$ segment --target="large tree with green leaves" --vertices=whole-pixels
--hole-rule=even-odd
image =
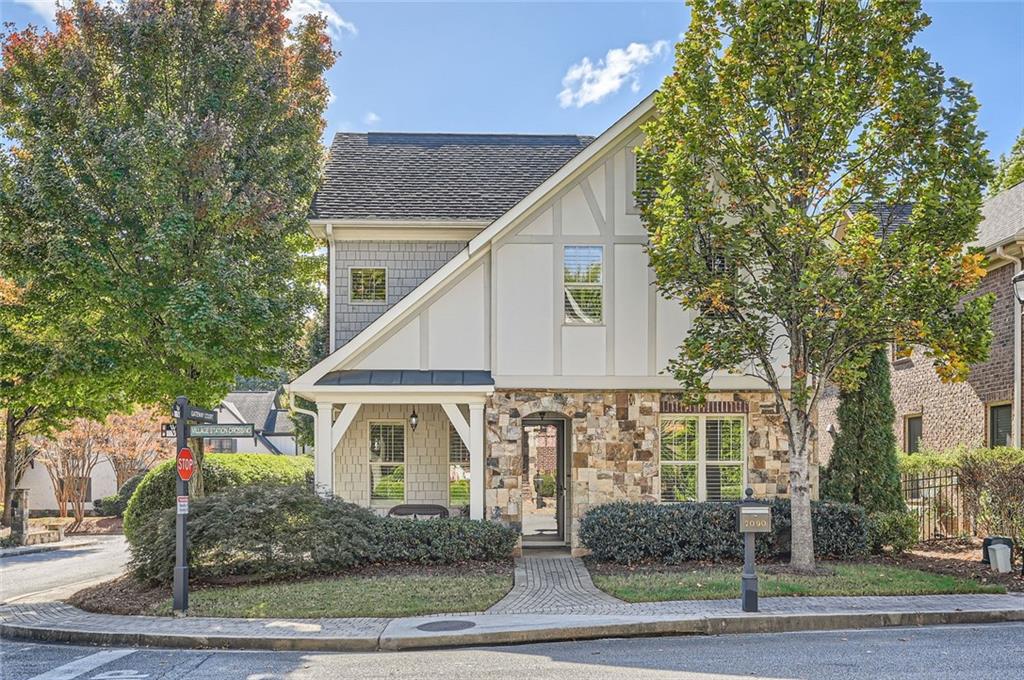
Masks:
[[[873,353],[862,381],[855,388],[840,390],[837,418],[839,428],[822,486],[822,495],[828,499],[861,505],[870,513],[882,513],[907,510],[902,494],[894,428],[896,414],[891,395],[890,368],[886,350],[880,349]]]
[[[132,0],[103,7],[93,0],[73,0],[70,10],[58,12],[55,31],[25,30],[3,36],[3,67],[0,71],[0,120],[11,170],[21,183],[18,200],[33,209],[0,236],[5,266],[38,289],[54,281],[75,298],[99,301],[103,334],[118,343],[118,378],[133,402],[169,404],[180,393],[202,406],[213,407],[239,376],[255,376],[287,362],[307,312],[316,299],[304,217],[322,165],[323,112],[329,95],[323,75],[335,59],[322,17],[312,16],[291,28],[281,0]]]
[[[769,387],[788,436],[792,514],[792,568],[814,568],[809,458],[815,435],[812,417],[823,387],[832,380],[849,389],[861,381],[873,351],[888,341],[920,344],[944,380],[964,379],[971,363],[985,357],[990,339],[990,297],[960,302],[984,274],[981,255],[964,249],[975,237],[984,185],[993,174],[975,120],[978,106],[967,83],[949,78],[912,39],[929,21],[916,2],[836,0],[696,0],[690,3],[692,23],[677,50],[675,68],[656,97],[656,114],[644,127],[637,194],[650,238],[649,255],[661,293],[699,311],[670,368],[692,399],[704,398],[713,371],[753,375]],[[864,205],[913,205],[909,221],[893,230]]]
[[[993,195],[1012,187],[1024,180],[1024,131],[1023,129],[1016,139],[1008,155],[1002,153],[999,160],[995,177],[989,186],[989,192]]]

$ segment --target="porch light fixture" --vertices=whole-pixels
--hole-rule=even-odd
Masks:
[[[1019,303],[1024,304],[1024,271],[1016,274],[1012,279],[1012,283],[1015,296]]]
[[[379,452],[381,447],[380,438],[374,438],[371,443],[371,451],[375,453]]]
[[[419,418],[414,408],[409,417],[409,423],[411,430],[415,431],[417,427]]]

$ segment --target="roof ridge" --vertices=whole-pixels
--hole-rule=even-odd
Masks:
[[[541,133],[519,132],[450,132],[428,131],[405,131],[370,130],[361,132],[355,131],[338,131],[334,133],[334,137],[345,135],[358,136],[383,135],[432,136],[475,137],[540,137],[551,138],[555,137],[585,139],[595,139],[597,135],[577,133]]]

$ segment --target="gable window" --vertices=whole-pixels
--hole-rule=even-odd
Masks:
[[[468,449],[453,425],[449,424],[449,507],[468,507],[470,499],[470,457]]]
[[[369,431],[370,506],[387,507],[402,503],[405,499],[405,424],[402,420],[391,422],[369,422]]]
[[[989,447],[992,448],[1004,446],[1010,446],[1011,436],[1011,417],[1012,409],[1011,404],[1002,404],[1000,405],[994,405],[989,408]]]
[[[904,449],[906,453],[914,453],[920,451],[920,444],[923,433],[923,420],[921,415],[916,415],[912,416],[907,416],[905,420],[905,444]]]
[[[660,473],[661,483],[661,498],[662,502],[719,501],[741,500],[745,475],[745,420],[741,417],[703,416],[668,416],[661,419]]]
[[[350,302],[355,303],[387,303],[387,277],[385,268],[350,268]]]
[[[603,322],[603,246],[564,246],[564,320],[566,324],[596,325]]]

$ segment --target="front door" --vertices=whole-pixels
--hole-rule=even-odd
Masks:
[[[523,419],[523,477],[521,481],[523,496],[523,544],[540,543],[565,543],[566,480],[565,449],[565,422],[557,419],[528,419]]]

